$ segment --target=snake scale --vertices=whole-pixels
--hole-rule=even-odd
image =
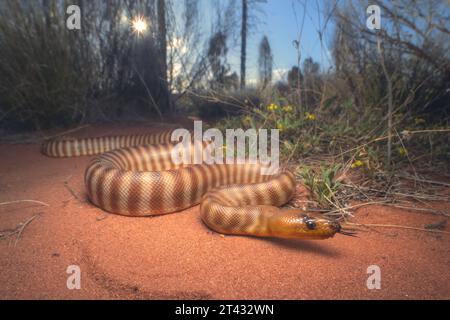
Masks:
[[[177,165],[172,161],[171,154],[174,144],[170,143],[171,131],[164,131],[159,133],[140,135],[108,136],[87,138],[62,138],[47,140],[42,145],[42,153],[51,157],[71,157],[89,155],[98,155],[92,159],[85,172],[85,182],[88,198],[95,205],[106,211],[127,216],[147,216],[164,214],[179,211],[200,204],[200,213],[202,221],[211,229],[219,233],[268,237],[312,239],[323,239],[331,237],[342,230],[339,223],[318,215],[304,213],[297,209],[278,209],[291,199],[295,191],[295,177],[289,170],[281,170],[275,175],[261,175],[259,164],[209,164]]]

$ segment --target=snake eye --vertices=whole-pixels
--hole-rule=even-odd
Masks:
[[[314,218],[310,217],[307,215],[303,215],[303,221],[306,225],[309,230],[314,230],[316,228],[316,224],[314,220]]]
[[[306,225],[309,230],[314,230],[316,227],[316,223],[314,221],[310,220],[308,220],[307,222],[306,220]]]

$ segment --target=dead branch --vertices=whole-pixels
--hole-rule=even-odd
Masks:
[[[20,223],[19,224],[15,229],[11,230],[6,230],[0,231],[0,240],[5,239],[11,237],[15,235],[16,237],[14,244],[14,246],[16,246],[22,234],[25,229],[33,220],[39,216],[40,216],[40,212],[39,214],[34,215],[24,222]]]

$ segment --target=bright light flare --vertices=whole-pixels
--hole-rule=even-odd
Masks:
[[[141,16],[137,16],[131,21],[133,32],[137,33],[139,35],[143,33],[147,30],[148,26],[148,25],[145,19]]]

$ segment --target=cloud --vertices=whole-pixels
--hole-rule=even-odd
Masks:
[[[288,68],[277,68],[273,70],[272,75],[272,81],[275,83],[279,81],[286,81],[287,79],[287,75],[290,69]]]
[[[251,77],[246,79],[246,83],[247,85],[256,86],[258,82],[258,79],[254,77]]]
[[[279,81],[287,81],[287,75],[290,69],[288,68],[277,68],[272,70],[272,83],[275,83]],[[255,72],[250,72],[248,73],[246,81],[246,85],[251,86],[257,86],[259,81],[258,77],[255,74]]]

